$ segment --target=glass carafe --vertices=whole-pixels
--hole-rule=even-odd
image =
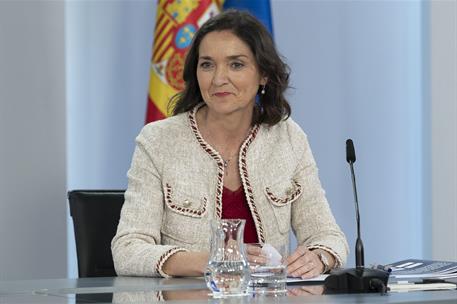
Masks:
[[[250,278],[249,265],[247,259],[243,240],[245,220],[239,219],[223,219],[221,220],[215,220],[211,222],[211,229],[212,233],[211,240],[209,261],[205,277],[208,288],[212,291],[214,297],[221,297],[245,295]]]

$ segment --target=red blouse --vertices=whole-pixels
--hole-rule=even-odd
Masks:
[[[252,216],[248,205],[243,187],[241,186],[238,190],[232,191],[224,187],[223,186],[222,203],[222,219],[246,219],[244,234],[244,243],[257,243],[258,241],[257,233],[254,221]]]

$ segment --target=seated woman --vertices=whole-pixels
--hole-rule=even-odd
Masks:
[[[209,258],[210,220],[224,218],[242,218],[246,220],[245,243],[259,242],[275,245],[287,244],[291,228],[296,235],[298,246],[288,259],[288,275],[308,278],[345,264],[348,249],[344,234],[335,222],[319,180],[316,166],[305,133],[290,117],[291,109],[283,94],[288,86],[289,70],[279,56],[269,33],[257,19],[245,12],[230,10],[209,19],[195,35],[186,59],[183,75],[186,88],[172,100],[173,117],[146,125],[136,139],[137,143],[128,177],[128,186],[117,232],[112,242],[114,264],[118,275],[151,276],[202,276]]]

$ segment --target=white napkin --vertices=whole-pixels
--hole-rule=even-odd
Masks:
[[[263,255],[267,257],[267,262],[266,266],[277,266],[281,265],[282,256],[281,255],[273,246],[267,243],[268,244],[264,244],[261,251]]]

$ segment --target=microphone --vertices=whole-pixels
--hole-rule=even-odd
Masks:
[[[346,159],[350,166],[352,182],[354,198],[355,208],[356,212],[357,234],[356,244],[355,251],[356,263],[356,267],[359,268],[364,266],[364,252],[363,243],[361,239],[360,224],[359,206],[357,192],[356,182],[353,164],[356,160],[355,151],[352,139],[347,139],[346,144]]]
[[[352,166],[353,163],[355,163],[356,159],[355,151],[352,139],[347,139],[346,142],[346,159],[348,163]]]
[[[359,206],[357,192],[356,182],[353,163],[354,164],[356,160],[355,150],[352,139],[347,139],[346,144],[346,159],[350,166],[355,206],[356,213],[357,235],[355,250],[356,264],[356,268],[343,269],[339,270],[332,270],[324,282],[325,293],[329,294],[334,293],[366,293],[379,292],[383,294],[387,292],[387,283],[390,273],[390,272],[378,267],[376,269],[364,267],[364,251],[363,244],[361,239],[360,224]]]

